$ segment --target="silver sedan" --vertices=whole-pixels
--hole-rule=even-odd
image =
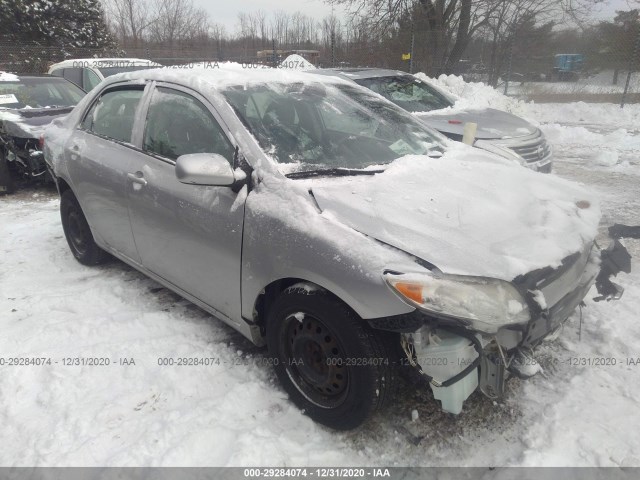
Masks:
[[[528,353],[567,319],[595,281],[599,254],[593,243],[600,214],[597,201],[576,184],[521,168],[502,158],[447,140],[402,109],[366,89],[340,79],[317,82],[305,74],[214,66],[186,72],[160,69],[117,75],[102,82],[67,116],[46,129],[44,154],[61,194],[61,220],[71,252],[84,265],[97,265],[113,255],[208,311],[259,345],[267,344],[277,375],[293,401],[316,421],[337,429],[354,428],[391,401],[399,371],[413,369],[428,380],[443,409],[458,414],[466,398],[477,388],[494,399],[502,395],[507,377],[532,375]]]

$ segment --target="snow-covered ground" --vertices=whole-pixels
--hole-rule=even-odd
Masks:
[[[405,384],[394,407],[356,431],[339,434],[314,424],[289,403],[266,362],[263,353],[219,321],[118,261],[96,268],[82,267],[70,254],[59,222],[58,201],[54,192],[28,190],[0,200],[0,355],[0,419],[3,446],[0,451],[0,466],[52,466],[259,465],[282,466],[317,465],[519,465],[640,466],[640,324],[637,313],[640,302],[640,240],[625,241],[634,256],[633,272],[616,280],[627,288],[622,301],[598,304],[589,299],[583,313],[581,333],[578,311],[571,317],[559,339],[538,349],[544,372],[528,381],[511,380],[505,400],[493,402],[476,392],[458,418],[442,412],[428,389],[416,390]],[[555,174],[582,182],[600,196],[603,210],[602,234],[611,223],[640,224],[640,109],[601,104],[535,105],[506,98],[481,85],[463,85],[454,78],[441,78],[438,85],[463,97],[462,103],[502,107],[538,122],[555,149]],[[213,358],[208,366],[163,366],[158,359],[181,357]],[[7,366],[11,357],[51,358],[51,365]],[[79,357],[109,360],[109,366],[66,365]]]

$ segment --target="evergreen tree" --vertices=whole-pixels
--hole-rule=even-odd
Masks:
[[[9,63],[15,71],[43,71],[47,64],[70,57],[92,56],[111,54],[117,49],[116,42],[107,28],[103,9],[99,0],[0,0],[0,56],[3,62]]]
[[[11,26],[6,33],[10,41],[25,42],[36,42],[41,45],[68,45],[72,47],[101,49],[102,48],[115,48],[115,41],[107,29],[102,6],[98,0],[1,0],[2,24]]]

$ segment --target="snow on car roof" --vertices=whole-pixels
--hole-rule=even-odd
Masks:
[[[2,71],[0,71],[0,81],[18,81],[19,77],[15,74]]]
[[[392,76],[410,76],[410,73],[398,70],[364,67],[352,67],[350,68],[327,68],[319,69],[316,73],[330,76],[335,75],[342,75],[345,77],[353,79],[363,79]]]
[[[324,77],[320,80],[311,76],[303,71],[273,68],[262,65],[248,65],[229,62],[204,62],[193,65],[186,65],[179,68],[168,67],[127,72],[112,76],[108,81],[113,82],[125,80],[149,80],[168,81],[187,85],[197,90],[205,88],[213,88],[217,90],[222,90],[232,86],[277,83],[309,83],[322,81],[322,83],[351,84],[349,81],[335,77]]]
[[[160,64],[147,59],[131,58],[79,58],[75,59],[68,59],[51,65],[50,68],[57,67],[77,67],[84,66],[88,67],[93,66],[99,67],[122,66],[138,66],[142,65],[155,66],[163,66]]]

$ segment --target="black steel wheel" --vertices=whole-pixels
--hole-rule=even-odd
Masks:
[[[97,245],[94,240],[93,235],[82,210],[75,196],[71,190],[66,190],[61,197],[60,209],[63,228],[70,249],[76,259],[81,263],[85,265],[97,265],[103,263],[108,259],[108,254]]]
[[[315,421],[335,429],[346,430],[357,427],[387,403],[395,386],[395,366],[389,358],[388,346],[397,340],[397,336],[372,329],[340,300],[321,290],[292,287],[284,291],[271,307],[267,321],[267,342],[277,376],[293,402]]]

